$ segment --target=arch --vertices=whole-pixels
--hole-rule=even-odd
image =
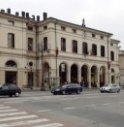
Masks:
[[[83,65],[81,68],[81,82],[83,86],[84,87],[88,87],[88,66],[87,65]]]
[[[65,83],[66,81],[67,83],[67,64],[65,62],[61,62],[63,63],[60,63],[59,67],[59,71],[60,83],[61,85]]]
[[[10,60],[6,62],[5,66],[8,67],[17,67],[17,65],[15,61],[11,60]]]
[[[71,69],[71,82],[75,83],[78,82],[78,68],[77,64],[72,64]]]
[[[51,85],[50,80],[50,67],[48,62],[44,62],[43,65],[42,78],[42,80],[44,84],[45,89],[48,90],[51,88],[50,83]]]
[[[97,78],[98,72],[96,71],[98,71],[96,66],[94,64],[91,68],[91,87],[97,87],[97,81],[98,83]]]
[[[17,71],[13,70],[14,71],[10,70],[12,71],[9,70],[6,70],[5,73],[5,83],[10,84],[8,83],[12,83],[17,84]],[[17,68],[17,66],[16,62],[12,60],[8,60],[5,64],[5,67],[11,67],[14,68],[12,67]]]

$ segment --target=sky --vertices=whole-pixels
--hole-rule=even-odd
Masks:
[[[84,17],[86,26],[91,28],[107,32],[114,34],[112,38],[120,41],[120,44],[119,44],[122,50],[124,50],[124,25],[124,0],[0,0],[0,10],[3,9],[11,8],[11,13],[16,14],[14,13],[18,11],[21,14],[22,11],[29,12],[31,16],[34,15],[40,15],[40,16],[42,20],[42,16],[43,12],[47,12],[48,13],[48,17],[52,17],[56,18],[73,23],[80,25],[82,24],[82,20]]]

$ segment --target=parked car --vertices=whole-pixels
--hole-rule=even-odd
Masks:
[[[112,93],[116,92],[119,93],[120,91],[120,86],[116,84],[109,84],[106,86],[104,86],[100,88],[100,91],[101,93],[106,92]]]
[[[20,96],[21,92],[21,90],[17,85],[13,84],[4,84],[0,86],[0,96],[8,96],[12,97],[14,95],[16,97]]]
[[[67,84],[57,87],[56,87],[51,90],[51,94],[52,93],[55,95],[60,94],[65,95],[66,94],[70,94],[74,93],[79,94],[81,93],[83,89],[82,88],[80,85],[81,84],[75,83],[67,83]]]

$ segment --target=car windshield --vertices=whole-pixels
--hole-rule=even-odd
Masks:
[[[114,86],[119,86],[115,84],[106,84],[108,85],[104,85],[109,87]]]
[[[65,88],[69,85],[64,85],[60,88]]]

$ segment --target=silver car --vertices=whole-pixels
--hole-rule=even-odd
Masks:
[[[106,86],[104,86],[100,88],[100,92],[102,93],[104,92],[115,93],[113,92],[119,93],[120,91],[120,86],[116,84],[109,84]]]

